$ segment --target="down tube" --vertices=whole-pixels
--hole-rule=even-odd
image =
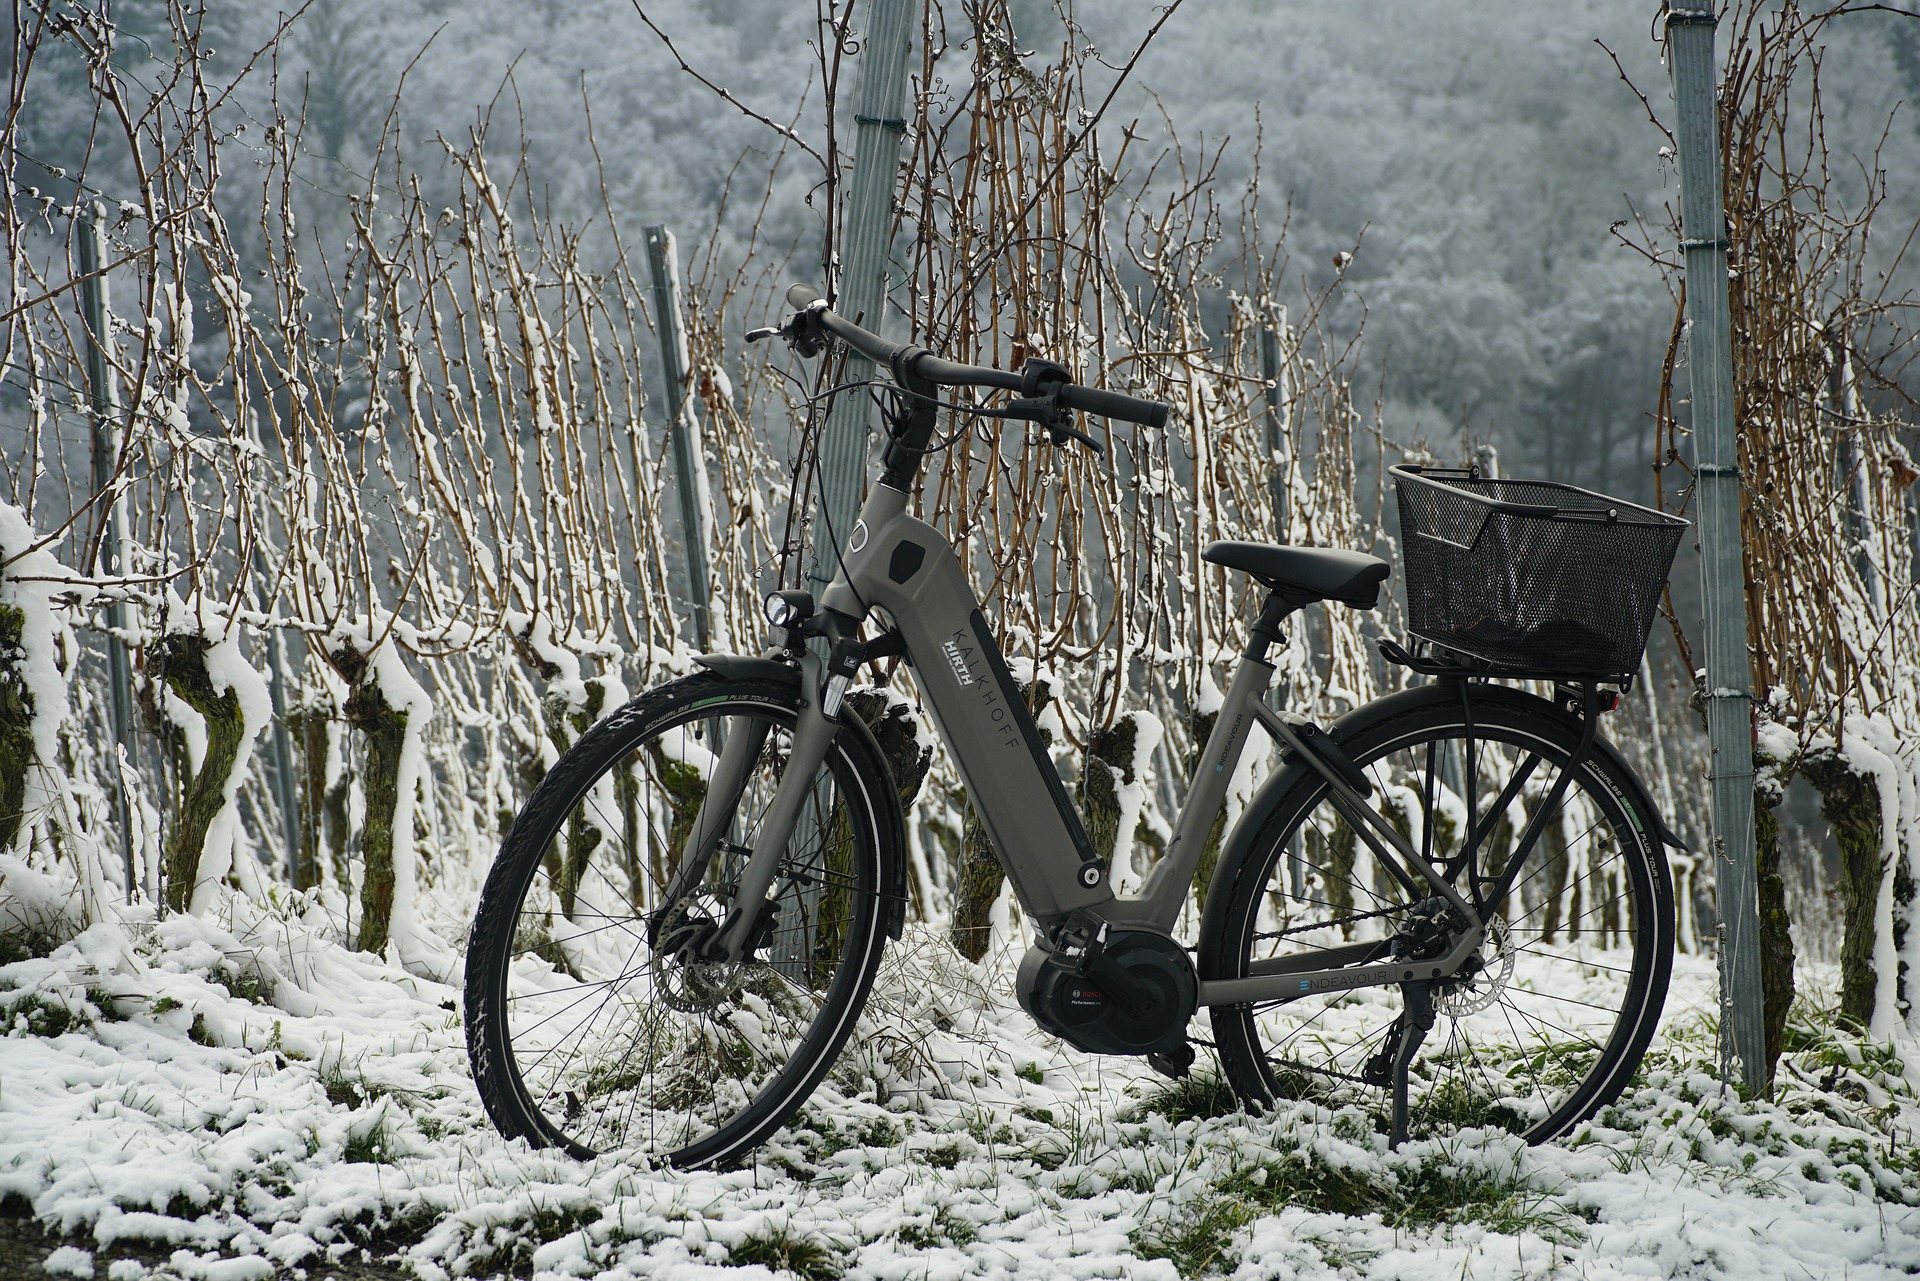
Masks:
[[[951,546],[932,527],[905,513],[905,493],[877,484],[864,506],[823,604],[859,618],[872,606],[885,610],[902,636],[921,692],[1025,912],[1045,924],[1073,910],[1099,907],[1112,899],[1103,862],[1094,850]]]

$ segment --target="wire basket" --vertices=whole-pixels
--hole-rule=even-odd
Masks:
[[[1409,630],[1423,640],[1512,672],[1545,676],[1620,677],[1637,671],[1659,600],[1687,520],[1562,483],[1486,479],[1473,470],[1392,466],[1398,496]]]

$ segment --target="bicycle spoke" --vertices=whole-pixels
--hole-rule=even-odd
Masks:
[[[1473,968],[1434,984],[1437,1020],[1418,1052],[1408,1083],[1415,1124],[1496,1123],[1536,1139],[1560,1132],[1620,1086],[1619,1056],[1639,1054],[1659,1005],[1642,995],[1653,960],[1646,933],[1657,921],[1644,824],[1629,821],[1605,757],[1589,757],[1569,775],[1564,769],[1579,731],[1560,710],[1519,696],[1495,696],[1476,708],[1470,734],[1460,722],[1458,702],[1381,719],[1381,729],[1349,730],[1344,746],[1375,787],[1375,804],[1472,902],[1482,884],[1504,874],[1514,877]],[[1359,842],[1348,852],[1325,785],[1314,779],[1287,801],[1256,873],[1243,873],[1236,954],[1312,965],[1364,940],[1386,948],[1409,924],[1416,897],[1380,869],[1376,852]],[[1383,1016],[1372,988],[1331,994],[1312,993],[1215,1011],[1215,1034],[1237,1088],[1244,1088],[1243,1046],[1256,1047],[1259,1078],[1270,1089],[1276,1072],[1320,1073],[1333,1095],[1387,1108],[1390,1091],[1363,1081],[1358,1072],[1376,1055],[1391,1051],[1398,1024]],[[1308,864],[1312,889],[1293,895],[1286,872],[1295,848]],[[1524,859],[1511,847],[1530,829],[1536,836]],[[1544,813],[1540,801],[1557,787],[1564,790]],[[1426,923],[1419,938],[1445,944]]]
[[[623,1148],[675,1160],[756,1128],[774,1125],[803,1097],[798,1088],[852,1031],[845,1007],[863,994],[878,958],[880,834],[861,824],[872,805],[848,806],[857,779],[885,775],[831,747],[784,847],[773,850],[772,921],[741,960],[707,958],[704,943],[748,905],[735,903],[739,877],[765,831],[765,817],[788,772],[792,718],[756,686],[749,702],[731,713],[692,693],[726,686],[705,674],[685,679],[630,704],[625,744],[576,765],[571,752],[551,769],[546,782],[574,799],[527,812],[511,831],[501,860],[515,859],[521,879],[512,900],[490,918],[484,901],[469,954],[469,996],[494,1012],[481,1025],[498,1031],[505,1054],[476,1058],[476,1080],[497,1122],[538,1142],[558,1135],[578,1154]],[[711,864],[667,918],[653,915],[696,830],[713,838]],[[757,748],[724,794],[714,791],[717,737],[694,729],[723,721]],[[655,699],[678,710],[664,718],[633,717],[631,708]],[[492,1079],[503,1069],[515,1082],[505,1091]],[[585,750],[601,731],[596,726],[574,750]],[[776,1110],[752,1108],[773,1097]],[[657,955],[648,940],[668,940]]]

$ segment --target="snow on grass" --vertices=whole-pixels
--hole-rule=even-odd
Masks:
[[[173,1247],[161,1274],[234,1281],[366,1252],[392,1256],[429,1281],[460,1275],[807,1278],[1513,1276],[1882,1277],[1920,1270],[1920,1186],[1915,1093],[1893,1048],[1834,1033],[1818,1011],[1796,1025],[1777,1103],[1742,1105],[1713,1078],[1712,968],[1682,957],[1667,1027],[1623,1100],[1561,1143],[1531,1150],[1501,1132],[1465,1131],[1390,1152],[1369,1114],[1301,1103],[1249,1118],[1207,1071],[1174,1085],[1130,1062],[1079,1055],[1040,1035],[1011,1002],[1001,976],[968,966],[935,935],[913,931],[892,954],[852,1050],[797,1119],[741,1170],[687,1173],[641,1168],[612,1156],[585,1163],[499,1139],[469,1082],[456,990],[343,947],[325,913],[302,898],[267,911],[235,896],[217,920],[183,917],[140,925],[132,962],[106,926],[67,939],[8,933],[0,962],[0,1193],[76,1241],[59,1261],[77,1276],[88,1250],[135,1238]]]

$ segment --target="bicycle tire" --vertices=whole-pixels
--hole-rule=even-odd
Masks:
[[[1673,895],[1655,815],[1638,780],[1603,740],[1574,774],[1518,876],[1473,972],[1433,988],[1441,1012],[1409,1072],[1411,1134],[1475,1124],[1498,1125],[1535,1144],[1556,1137],[1618,1097],[1646,1051],[1664,1003],[1673,952]],[[1457,834],[1490,823],[1478,872],[1495,872],[1577,747],[1581,721],[1549,702],[1507,687],[1471,684],[1471,740],[1458,687],[1431,686],[1360,707],[1329,731],[1370,780],[1375,802],[1413,842],[1459,856]],[[1389,937],[1404,924],[1413,895],[1397,884],[1331,808],[1331,789],[1318,774],[1294,762],[1256,800],[1243,825],[1252,835],[1224,853],[1204,918],[1198,958],[1203,980],[1245,977],[1253,960],[1297,950]],[[1212,1025],[1227,1080],[1249,1106],[1260,1109],[1283,1097],[1362,1105],[1383,1131],[1390,1094],[1380,1054],[1391,1051],[1404,994],[1398,987],[1373,987],[1211,1010]],[[1514,799],[1494,818],[1503,787],[1528,758],[1538,758]],[[1456,886],[1468,884],[1462,866],[1447,869]]]
[[[752,825],[778,783],[801,696],[797,680],[740,678],[701,672],[645,693],[587,730],[548,772],[514,823],[485,881],[471,934],[465,992],[467,1036],[474,1080],[490,1117],[502,1134],[588,1158],[610,1150],[685,1168],[727,1163],[761,1143],[792,1115],[830,1069],[865,1004],[889,932],[897,934],[904,876],[897,797],[872,737],[850,716],[837,733],[769,896],[778,910],[746,959],[728,966],[691,961],[676,928],[706,928],[725,918],[732,875],[750,851]],[[671,920],[651,920],[713,774],[717,729],[764,736],[705,880]]]

